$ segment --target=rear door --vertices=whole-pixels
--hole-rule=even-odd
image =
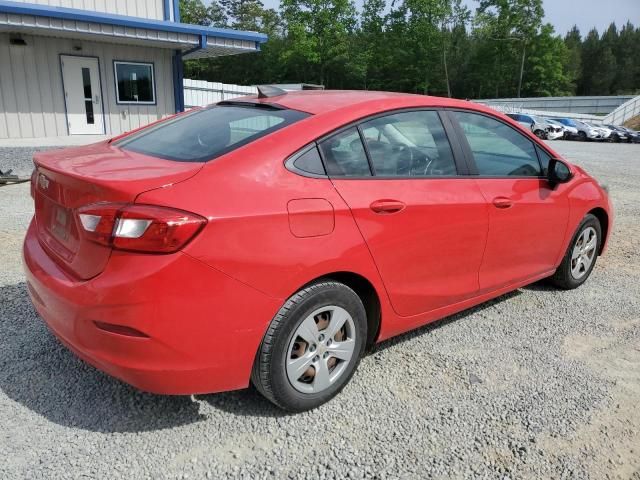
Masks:
[[[494,117],[479,113],[456,111],[450,114],[460,133],[459,137],[470,161],[470,169],[489,206],[489,233],[486,250],[480,272],[480,291],[490,291],[553,269],[561,249],[569,214],[569,203],[564,188],[551,188],[545,176],[550,156],[529,138],[511,126]]]
[[[380,272],[394,309],[399,315],[410,316],[433,310],[474,296],[479,289],[478,274],[486,239],[488,224],[487,204],[474,180],[461,176],[465,164],[457,164],[454,155],[439,113],[433,110],[397,112],[375,118],[339,132],[319,144],[327,170],[335,186],[350,208]]]

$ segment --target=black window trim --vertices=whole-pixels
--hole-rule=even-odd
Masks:
[[[115,93],[116,105],[135,105],[152,106],[157,105],[157,97],[155,73],[155,62],[149,61],[135,61],[114,59],[113,62],[114,73]],[[150,66],[151,68],[151,81],[153,98],[153,102],[135,101],[120,101],[119,96],[118,78],[117,65],[119,64],[139,65]]]
[[[327,179],[329,175],[325,174],[317,174],[303,170],[295,166],[295,161],[302,156],[315,148],[317,151],[322,163],[322,165],[326,173],[326,168],[324,159],[322,158],[322,154],[318,145],[316,142],[307,145],[289,157],[285,161],[285,167],[291,172],[304,177],[313,178]]]
[[[524,137],[532,143],[540,169],[540,172],[544,172],[541,160],[535,147],[537,146],[545,152],[552,158],[556,158],[548,150],[545,146],[528,137],[516,128],[498,117],[481,111],[471,109],[444,107],[448,117],[453,125],[462,148],[464,152],[464,156],[467,162],[469,171],[468,177],[478,179],[533,179],[540,180],[549,178],[544,175],[533,176],[519,175],[479,175],[473,153],[462,128],[460,124],[451,112],[457,112],[477,114],[492,119],[505,125]]]
[[[464,151],[455,139],[455,128],[442,107],[402,107],[373,114],[350,122],[320,136],[286,159],[284,163],[286,168],[294,173],[307,177],[314,178],[349,180],[428,180],[451,179],[471,178],[464,156]],[[363,138],[360,126],[364,123],[375,119],[401,113],[416,112],[418,111],[433,111],[437,112],[451,149],[457,173],[453,175],[431,176],[411,176],[407,175],[399,176],[386,175],[382,176],[375,175],[367,145]],[[317,147],[326,172],[326,165],[327,161],[320,147],[321,143],[353,127],[357,128],[372,175],[364,176],[330,175],[319,176],[300,171],[293,166],[293,162],[301,155],[309,150],[313,145]]]

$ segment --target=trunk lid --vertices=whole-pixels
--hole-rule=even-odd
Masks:
[[[77,208],[98,202],[133,203],[138,195],[147,191],[181,182],[195,175],[205,164],[168,161],[117,148],[106,141],[95,145],[36,153],[34,157],[35,170],[32,179],[32,190],[35,202],[35,218],[39,240],[51,258],[73,276],[85,280],[97,275],[106,267],[112,248],[87,240],[82,234],[82,227],[76,213]]]

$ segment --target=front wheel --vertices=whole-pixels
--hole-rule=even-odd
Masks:
[[[584,283],[590,275],[595,265],[598,254],[600,250],[602,238],[601,226],[599,221],[593,214],[588,214],[582,221],[575,234],[560,265],[554,274],[550,279],[553,284],[563,289],[573,289],[578,287]]]
[[[356,293],[344,284],[333,281],[323,281],[311,285],[299,291],[286,302],[271,322],[256,357],[252,374],[252,383],[268,399],[278,406],[288,411],[297,412],[315,408],[328,401],[341,391],[354,374],[364,350],[367,333],[366,313],[362,302]]]

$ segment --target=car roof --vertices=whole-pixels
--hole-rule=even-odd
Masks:
[[[362,110],[369,110],[373,113],[377,111],[399,108],[422,107],[456,107],[488,112],[495,114],[495,110],[491,110],[479,104],[448,98],[392,92],[367,91],[332,90],[303,90],[288,92],[282,95],[260,98],[256,96],[244,97],[234,100],[245,102],[278,106],[302,111],[316,115],[358,106]]]

